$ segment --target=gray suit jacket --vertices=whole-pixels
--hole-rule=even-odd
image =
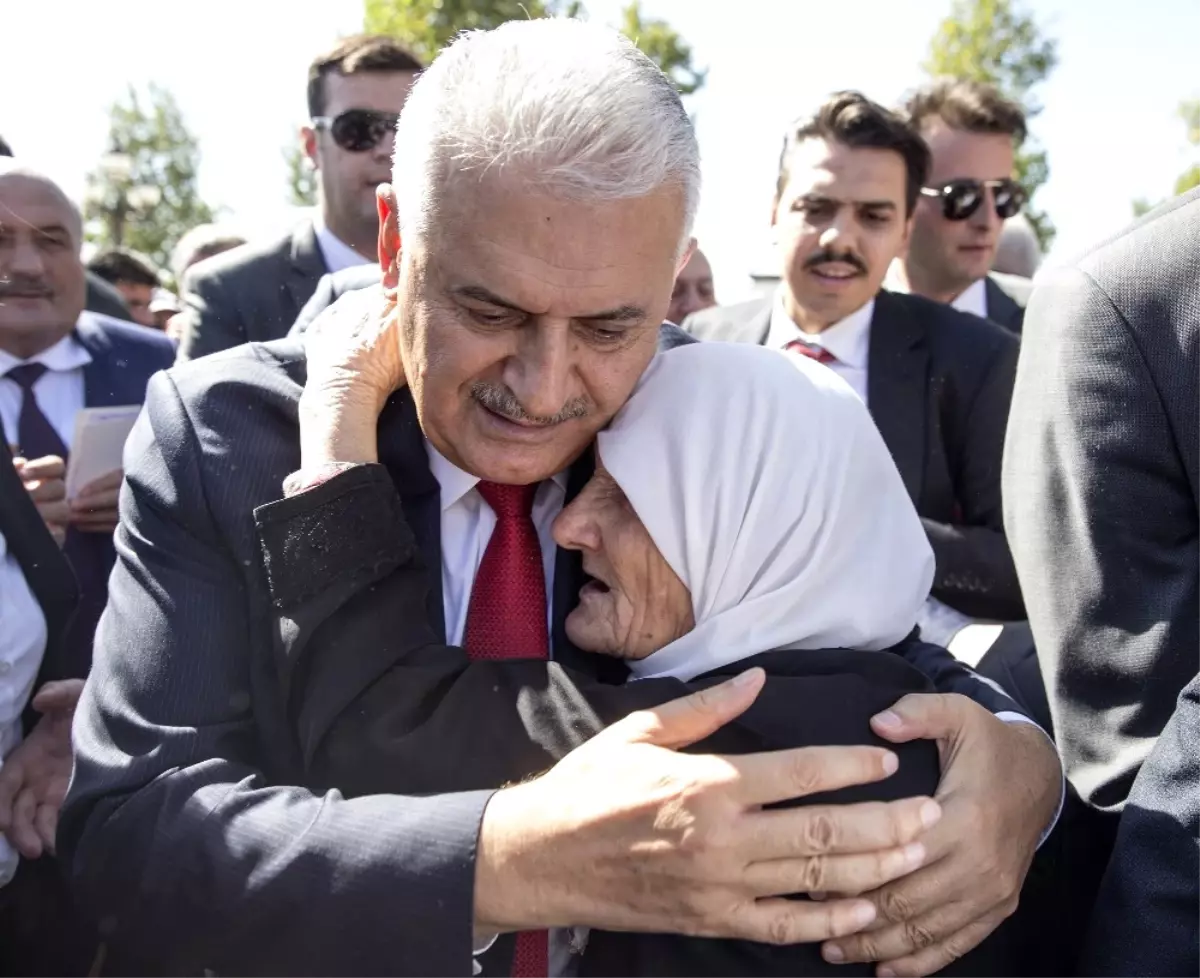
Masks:
[[[1010,274],[991,272],[985,280],[987,318],[1005,327],[1018,334],[1022,332],[1025,309],[1033,288],[1032,280]]]
[[[937,561],[933,595],[970,616],[1020,621],[1026,615],[1004,532],[1000,491],[1000,465],[1018,346],[1011,332],[993,323],[920,297],[883,291],[877,296],[869,347],[868,406],[927,530]],[[688,317],[683,328],[702,340],[764,343],[767,337],[772,300],[764,300],[707,310]]]
[[[282,238],[263,243],[250,243],[201,261],[186,272],[182,286],[185,322],[178,356],[181,362],[254,341],[263,342],[284,337],[327,270],[310,220],[305,222]]]
[[[1117,844],[1099,900],[1086,974],[1196,975],[1200,815],[1200,686],[1197,657],[1200,635],[1200,189],[1169,203],[1067,268],[1049,274],[1033,294],[1020,363],[1004,468],[1006,520],[1047,682],[1058,738],[1070,779],[1083,798],[1098,809],[1123,812]]]

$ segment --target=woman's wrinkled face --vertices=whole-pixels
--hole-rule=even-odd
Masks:
[[[626,497],[597,457],[595,474],[576,498],[560,514],[554,523],[554,538],[561,547],[582,552],[583,569],[592,579],[580,591],[580,603],[566,618],[567,637],[582,650],[629,659],[642,659],[690,631],[695,626],[690,593],[659,551]]]

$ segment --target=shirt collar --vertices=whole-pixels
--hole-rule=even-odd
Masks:
[[[461,469],[448,460],[426,438],[425,442],[430,468],[440,487],[440,500],[442,513],[446,511],[463,499],[481,480],[477,477]],[[550,480],[566,493],[568,473],[564,471],[553,475]]]
[[[974,282],[950,303],[953,308],[959,311],[973,314],[980,317],[987,318],[987,302],[986,281],[983,277]]]
[[[314,229],[319,247],[327,269],[331,273],[369,263],[369,259],[365,258],[331,232],[318,212],[313,221]]]
[[[51,372],[69,372],[83,367],[92,362],[92,357],[84,347],[71,335],[67,335],[49,348],[28,359],[20,359],[0,349],[0,375],[5,374],[14,367],[29,363],[41,363]]]
[[[808,345],[825,349],[840,362],[852,368],[863,369],[868,363],[870,328],[875,304],[874,297],[857,310],[818,334],[808,334],[801,331],[791,318],[786,309],[783,288],[777,291],[772,307],[766,346],[782,351],[791,341],[800,340]]]
[[[956,310],[987,318],[987,303],[986,278],[979,278],[949,303]],[[889,291],[906,294],[910,292],[902,266],[902,260],[898,258],[892,262],[883,287]]]

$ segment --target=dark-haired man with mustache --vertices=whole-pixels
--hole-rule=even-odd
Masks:
[[[889,265],[908,245],[916,202],[930,165],[930,153],[919,134],[893,113],[852,91],[833,95],[811,119],[797,123],[787,137],[782,156],[773,215],[784,263],[783,283],[775,298],[695,313],[683,327],[701,339],[750,342],[805,353],[839,373],[866,402],[888,446],[925,525],[937,559],[937,575],[922,630],[930,640],[944,644],[972,618],[1015,620],[1024,618],[1023,604],[1002,523],[1000,466],[1017,356],[1017,340],[996,324],[920,297],[880,291]],[[804,420],[797,418],[797,437],[802,437]]]

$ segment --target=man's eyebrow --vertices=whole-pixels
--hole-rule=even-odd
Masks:
[[[864,208],[897,210],[897,206],[895,202],[890,200],[868,200],[857,202],[857,205]]]
[[[474,300],[528,315],[528,311],[513,302],[498,295],[483,286],[466,285],[452,289],[451,294],[457,297]],[[645,309],[635,305],[627,304],[610,309],[573,317],[578,320],[594,322],[612,322],[616,323],[641,321],[646,315]]]
[[[453,288],[450,293],[457,297],[466,298],[515,311],[527,314],[529,312],[514,303],[499,296],[482,286],[472,285],[467,285]]]

